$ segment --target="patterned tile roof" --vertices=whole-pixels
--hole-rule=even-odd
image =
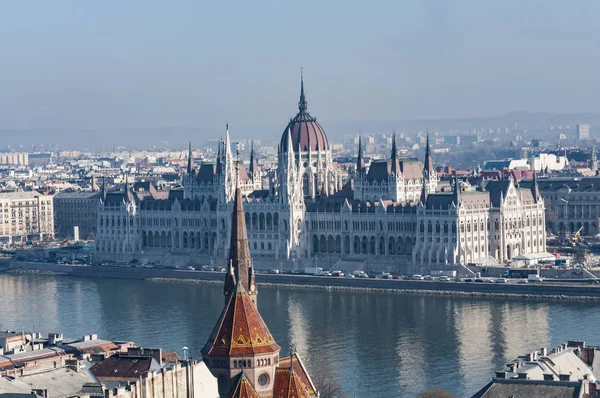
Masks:
[[[293,365],[293,372],[299,377],[309,394],[313,395],[317,395],[316,389],[307,371],[298,354],[295,351],[291,356],[285,357],[280,359],[279,368],[284,369],[288,369]]]
[[[231,296],[220,317],[207,343],[202,351],[202,355],[207,356],[213,355],[222,357],[248,355],[279,352],[280,348],[275,341],[255,305],[241,283],[237,283],[236,290]]]
[[[247,378],[244,373],[242,373],[231,397],[232,398],[260,398],[256,392],[252,385]]]
[[[309,391],[293,368],[285,368],[277,367],[275,374],[275,378],[273,390],[273,398],[311,398],[312,394]]]

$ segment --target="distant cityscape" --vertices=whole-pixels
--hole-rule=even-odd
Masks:
[[[222,137],[179,151],[130,151],[123,149],[100,153],[72,150],[19,152],[7,151],[0,154],[0,269],[9,272],[45,272],[97,277],[179,279],[223,283],[224,305],[199,359],[192,359],[186,346],[178,353],[137,346],[131,342],[100,340],[95,334],[72,340],[57,332],[43,335],[34,331],[0,331],[0,397],[168,398],[173,397],[341,397],[337,380],[313,372],[301,361],[303,347],[293,347],[285,357],[259,311],[258,284],[319,288],[395,290],[548,298],[563,297],[595,299],[600,296],[599,262],[600,180],[595,135],[587,123],[559,130],[551,140],[510,128],[449,132],[353,134],[339,144],[332,143],[315,117],[311,116],[302,78],[297,113],[284,128],[275,146],[251,139],[236,139],[226,125]],[[598,348],[581,341],[570,341],[550,350],[545,347],[512,360],[472,397],[519,396],[598,396]],[[419,397],[445,397],[443,390],[429,390]]]

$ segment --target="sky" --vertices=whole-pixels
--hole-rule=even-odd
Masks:
[[[309,110],[323,124],[335,121],[359,121],[455,118],[497,115],[513,111],[546,112],[594,112],[598,110],[600,43],[600,1],[485,0],[357,1],[348,0],[250,1],[58,0],[0,1],[0,129],[151,129],[169,127],[219,129],[228,121],[232,129],[280,133],[297,111],[301,66],[303,70]]]

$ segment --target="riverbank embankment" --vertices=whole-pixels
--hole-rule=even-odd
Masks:
[[[600,286],[583,284],[550,282],[521,284],[517,283],[479,283],[401,280],[372,278],[368,279],[359,278],[329,277],[298,275],[257,274],[256,278],[259,285],[280,288],[324,289],[331,290],[400,293],[409,294],[424,294],[457,295],[480,297],[486,296],[582,300],[600,300]],[[107,267],[14,261],[3,269],[9,272],[31,272],[95,278],[110,278],[178,281],[191,283],[222,283],[224,273],[186,270],[146,268]]]

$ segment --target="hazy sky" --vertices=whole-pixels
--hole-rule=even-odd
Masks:
[[[494,115],[514,111],[586,112],[598,110],[600,50],[600,1],[517,0],[327,1],[150,1],[117,0],[31,1],[9,0],[0,2],[0,129],[95,128],[217,127],[229,121],[232,126],[276,125],[280,131],[297,110],[300,67],[304,67],[309,110],[322,121],[359,120],[390,120]]]

